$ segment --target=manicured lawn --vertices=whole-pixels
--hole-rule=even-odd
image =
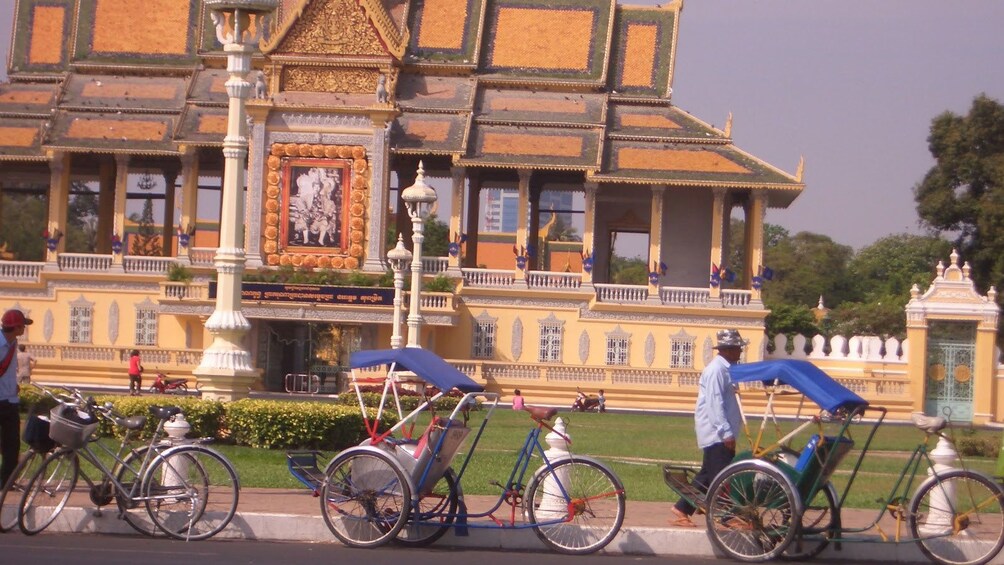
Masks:
[[[573,442],[571,448],[573,453],[593,456],[607,463],[619,475],[631,500],[672,501],[677,498],[662,481],[661,466],[668,462],[700,462],[700,453],[696,446],[692,417],[659,415],[606,413],[561,413]],[[494,414],[480,441],[462,481],[463,491],[470,494],[495,494],[500,491],[491,481],[506,482],[531,424],[526,413],[500,409]],[[847,507],[878,507],[877,499],[885,497],[896,480],[909,454],[924,436],[911,425],[883,424],[879,429],[850,493]],[[244,487],[297,488],[302,486],[288,471],[284,452],[220,444],[209,444],[233,461]],[[841,491],[868,432],[859,425],[852,436],[857,443],[832,480]],[[993,475],[996,462],[992,459],[967,457],[967,466]],[[473,429],[463,449],[468,450],[485,412],[473,412],[469,426]],[[972,434],[1000,441],[1000,431],[976,430]],[[319,461],[321,470],[334,454],[328,451]],[[793,446],[805,445],[807,433],[792,442]],[[453,464],[458,470],[465,454],[462,450]],[[781,422],[782,433],[793,427],[791,422]],[[538,466],[538,461],[532,461],[527,476]]]

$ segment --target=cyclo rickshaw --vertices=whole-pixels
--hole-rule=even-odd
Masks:
[[[841,521],[841,511],[877,430],[888,409],[871,405],[809,362],[800,360],[779,360],[736,365],[730,369],[732,381],[745,393],[761,389],[765,395],[765,411],[758,430],[752,434],[743,415],[746,435],[751,446],[715,477],[704,494],[690,484],[697,469],[688,466],[666,465],[663,470],[666,485],[706,514],[707,532],[715,548],[737,561],[757,562],[773,559],[806,559],[819,554],[832,541],[839,550],[841,542],[888,541],[889,537],[878,524],[887,512],[896,521],[894,542],[915,542],[923,554],[936,563],[978,565],[995,558],[1004,544],[1004,490],[991,477],[971,469],[935,467],[930,446],[931,440],[945,437],[946,418],[914,415],[913,422],[923,437],[904,463],[900,475],[871,523],[863,527],[847,527]],[[799,418],[808,398],[819,410],[786,434],[782,432],[775,410],[784,397],[798,395]],[[856,459],[851,461],[846,482],[840,494],[829,479],[855,445],[854,429],[864,429],[864,441]],[[792,449],[792,440],[814,430],[802,450]],[[774,427],[774,441],[765,438],[770,427]],[[878,536],[857,535],[876,529]],[[905,523],[908,534],[900,535]]]
[[[376,547],[391,541],[410,547],[432,544],[454,526],[458,535],[466,535],[468,528],[493,528],[532,529],[543,543],[556,551],[573,554],[592,553],[608,545],[623,524],[626,495],[620,479],[602,462],[587,456],[547,453],[539,441],[544,430],[557,433],[550,422],[557,409],[526,406],[532,425],[505,483],[491,482],[501,490],[496,503],[485,512],[469,512],[460,486],[469,463],[500,398],[432,353],[419,347],[357,352],[351,355],[352,382],[370,438],[337,454],[322,473],[290,455],[290,471],[319,494],[322,515],[327,526],[340,541],[352,547]],[[454,460],[473,430],[467,426],[469,409],[479,401],[486,412],[457,471],[453,467]],[[430,415],[428,411],[452,389],[464,394],[448,416]],[[376,384],[382,390],[376,416],[369,418],[362,388]],[[400,392],[408,386],[421,396],[417,408],[405,414]],[[396,410],[399,421],[387,430],[379,429],[384,410]],[[423,433],[415,434],[416,421],[429,419]],[[530,458],[539,457],[541,465],[530,473]],[[386,374],[371,369],[388,366]]]

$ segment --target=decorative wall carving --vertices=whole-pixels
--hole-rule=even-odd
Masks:
[[[585,329],[580,334],[578,345],[578,351],[580,363],[585,364],[588,359],[590,346],[590,341],[588,332]]]
[[[298,66],[283,68],[282,91],[331,92],[363,94],[371,94],[376,91],[380,72],[376,70],[366,70],[331,68],[327,68],[312,66]]]
[[[120,313],[117,301],[113,301],[109,306],[108,339],[114,345],[117,341],[119,329],[119,319]],[[149,303],[149,298],[146,299]]]
[[[263,249],[268,266],[288,265],[311,268],[358,269],[365,255],[365,247],[370,178],[370,167],[365,146],[282,143],[273,143],[266,161],[267,170],[265,179]],[[289,204],[283,201],[283,173],[285,161],[302,158],[351,160],[351,172],[350,191],[347,204],[346,225],[341,226],[346,232],[346,245],[330,253],[324,248],[308,251],[299,246],[294,253],[287,249],[288,241],[282,241],[280,225],[283,220],[283,211],[289,211]]]
[[[387,55],[387,51],[363,10],[355,0],[328,0],[324,2],[314,2],[295,23],[293,28],[281,43],[277,51],[301,54],[379,55]]]
[[[514,361],[519,361],[522,353],[523,327],[521,319],[517,317],[513,322],[512,333],[511,353]]]
[[[646,338],[645,344],[644,355],[644,359],[647,366],[651,367],[654,363],[655,351],[655,339],[652,333],[649,333]]]

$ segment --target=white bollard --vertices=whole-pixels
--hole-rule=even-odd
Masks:
[[[181,457],[173,456],[168,459],[163,467],[163,474],[161,478],[161,487],[185,487],[188,470],[190,463],[187,457]],[[191,426],[184,417],[183,413],[178,413],[170,420],[164,424],[164,430],[167,434],[172,447],[186,443],[186,435],[191,430]]]
[[[930,491],[930,509],[924,523],[919,528],[920,535],[937,535],[949,533],[953,530],[954,515],[951,509],[955,507],[955,501],[954,484],[946,483],[940,488],[936,488]],[[953,469],[952,464],[959,458],[952,442],[945,437],[941,437],[935,449],[929,453],[934,464],[928,471],[928,476],[934,476],[935,473],[942,474]]]
[[[543,483],[543,495],[536,516],[538,522],[557,520],[566,518],[568,511],[568,504],[558,482],[567,489],[568,485],[568,469],[560,469],[554,473],[548,474]],[[570,437],[567,435],[565,422],[559,417],[555,420],[554,430],[546,435],[544,440],[549,446],[545,453],[548,461],[553,462],[571,455],[569,448]]]

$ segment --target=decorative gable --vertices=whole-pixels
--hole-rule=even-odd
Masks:
[[[268,55],[379,56],[394,55],[385,44],[367,12],[356,0],[312,0],[301,5],[298,15],[291,16],[269,44],[263,46],[263,51]],[[381,6],[377,3],[367,10],[372,13],[377,10],[386,15]],[[375,3],[362,0],[367,5]]]

